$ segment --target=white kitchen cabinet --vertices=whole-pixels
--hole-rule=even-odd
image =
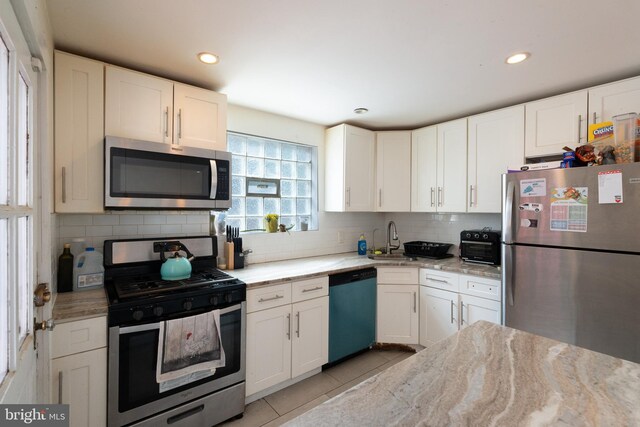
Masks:
[[[587,90],[583,90],[528,103],[525,106],[525,158],[558,155],[564,153],[563,146],[574,148],[587,140]]]
[[[403,267],[384,267],[377,269],[377,302],[376,341],[383,343],[417,344],[419,340],[419,304],[418,300],[419,284],[418,269]]]
[[[500,280],[483,277],[446,272],[440,270],[420,269],[420,344],[426,346],[446,338],[459,330],[480,320],[501,324],[502,320],[501,297],[501,284]]]
[[[107,66],[105,81],[105,134],[109,135],[142,140],[226,151],[226,95],[174,82],[161,78],[113,66]]]
[[[436,204],[437,178],[437,126],[431,126],[415,130],[411,134],[411,212],[436,212],[437,208]]]
[[[328,290],[328,276],[254,289],[247,291],[247,310],[246,395],[250,396],[270,388],[274,391],[276,387],[308,372],[318,369],[328,361],[328,317],[329,313]]]
[[[227,104],[226,95],[187,85],[174,83],[174,136],[173,141],[180,145],[227,151],[227,146],[226,132],[227,128]]]
[[[57,51],[55,51],[55,74],[54,92],[55,116],[55,212],[60,213],[103,213],[103,157],[104,125],[104,106],[103,87],[104,63]]]
[[[467,212],[501,213],[501,174],[506,173],[509,165],[519,165],[524,163],[524,138],[525,134],[524,111],[524,106],[522,105],[473,116],[468,119],[468,154],[467,167],[468,201]]]
[[[371,212],[375,211],[375,199],[374,195],[375,183],[374,169],[375,157],[375,133],[371,131],[344,124],[326,130],[325,139],[326,144],[325,149],[325,211],[341,212],[350,211],[360,211]]]
[[[105,77],[105,135],[114,136],[164,143],[172,143],[173,127],[173,82],[157,77],[113,66],[107,66]]]
[[[409,212],[411,208],[411,131],[376,132],[376,181],[377,185],[376,200],[376,210],[380,212]]]
[[[636,77],[605,85],[590,89],[588,94],[589,102],[589,124],[597,123],[605,121],[610,121],[613,116],[626,113],[633,112],[640,113],[640,77]]]
[[[466,212],[466,168],[467,156],[467,119],[463,118],[437,125],[438,150],[437,155],[437,177],[438,185],[436,191],[437,211],[442,212]]]
[[[58,403],[69,404],[71,426],[106,426],[107,390],[107,361],[106,316],[95,318],[58,324],[52,332],[51,389],[52,401]]]

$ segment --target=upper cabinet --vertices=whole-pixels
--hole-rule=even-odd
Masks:
[[[525,149],[525,157],[537,157],[562,154],[564,145],[573,148],[587,141],[587,90],[579,91],[532,102],[525,104],[526,118]]]
[[[589,124],[598,123],[611,120],[612,117],[619,114],[634,112],[640,113],[640,77],[638,77],[597,87],[589,90]]]
[[[411,188],[411,210],[415,212],[466,212],[466,185],[467,119],[464,118],[412,131]]]
[[[55,84],[54,83],[55,134],[55,211],[59,213],[99,213],[103,211],[103,167],[104,114],[103,81],[104,63],[56,51],[54,60]]]
[[[326,130],[325,140],[326,144],[325,151],[326,164],[325,175],[325,210],[337,212],[352,211],[375,211],[374,200],[374,189],[375,179],[374,175],[375,133],[371,131],[344,124]]]
[[[468,199],[467,212],[501,213],[501,174],[506,172],[509,165],[518,165],[524,162],[525,109],[523,105],[473,116],[468,119],[468,163],[467,167],[468,181]]]
[[[220,150],[226,150],[226,96],[210,91],[177,83],[157,77],[113,66],[107,66],[105,81],[105,134],[109,135],[142,140]]]
[[[389,132],[377,132],[376,137],[376,181],[377,185],[376,196],[376,210],[380,212],[408,212],[411,208],[411,131],[391,131]]]

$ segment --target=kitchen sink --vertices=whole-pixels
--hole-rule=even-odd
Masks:
[[[400,261],[414,261],[418,259],[415,257],[408,256],[404,254],[400,253],[392,253],[390,254],[370,254],[367,256],[369,259],[376,260]]]

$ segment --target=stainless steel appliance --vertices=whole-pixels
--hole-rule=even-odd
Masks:
[[[132,240],[113,240],[105,242],[105,268],[106,288],[109,300],[108,317],[109,332],[108,357],[108,426],[134,425],[139,426],[210,426],[243,413],[245,398],[245,323],[246,287],[244,283],[216,269],[217,244],[214,237],[180,237]],[[155,379],[158,360],[160,327],[163,322],[205,313],[214,310],[220,310],[220,338],[225,357],[224,366],[191,378],[169,387]],[[191,277],[181,280],[162,280],[160,276],[161,263],[158,252],[166,241],[178,241],[189,247],[194,256]]]
[[[637,219],[640,209],[640,163],[503,174],[503,244],[502,248],[503,312],[505,325],[640,363],[640,223]]]
[[[127,209],[227,209],[231,207],[229,180],[231,176],[231,154],[227,152],[211,150],[178,145],[143,141],[107,136],[105,140],[105,195],[104,204],[106,208]]]
[[[492,265],[500,265],[501,261],[501,231],[492,230],[489,228],[482,228],[484,229],[462,231],[460,235],[460,255],[463,260],[469,262]]]

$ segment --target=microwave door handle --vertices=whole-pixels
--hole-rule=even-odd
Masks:
[[[210,190],[210,199],[214,200],[215,198],[216,200],[217,191],[218,179],[217,168],[217,164],[216,160],[210,160],[211,183]]]

